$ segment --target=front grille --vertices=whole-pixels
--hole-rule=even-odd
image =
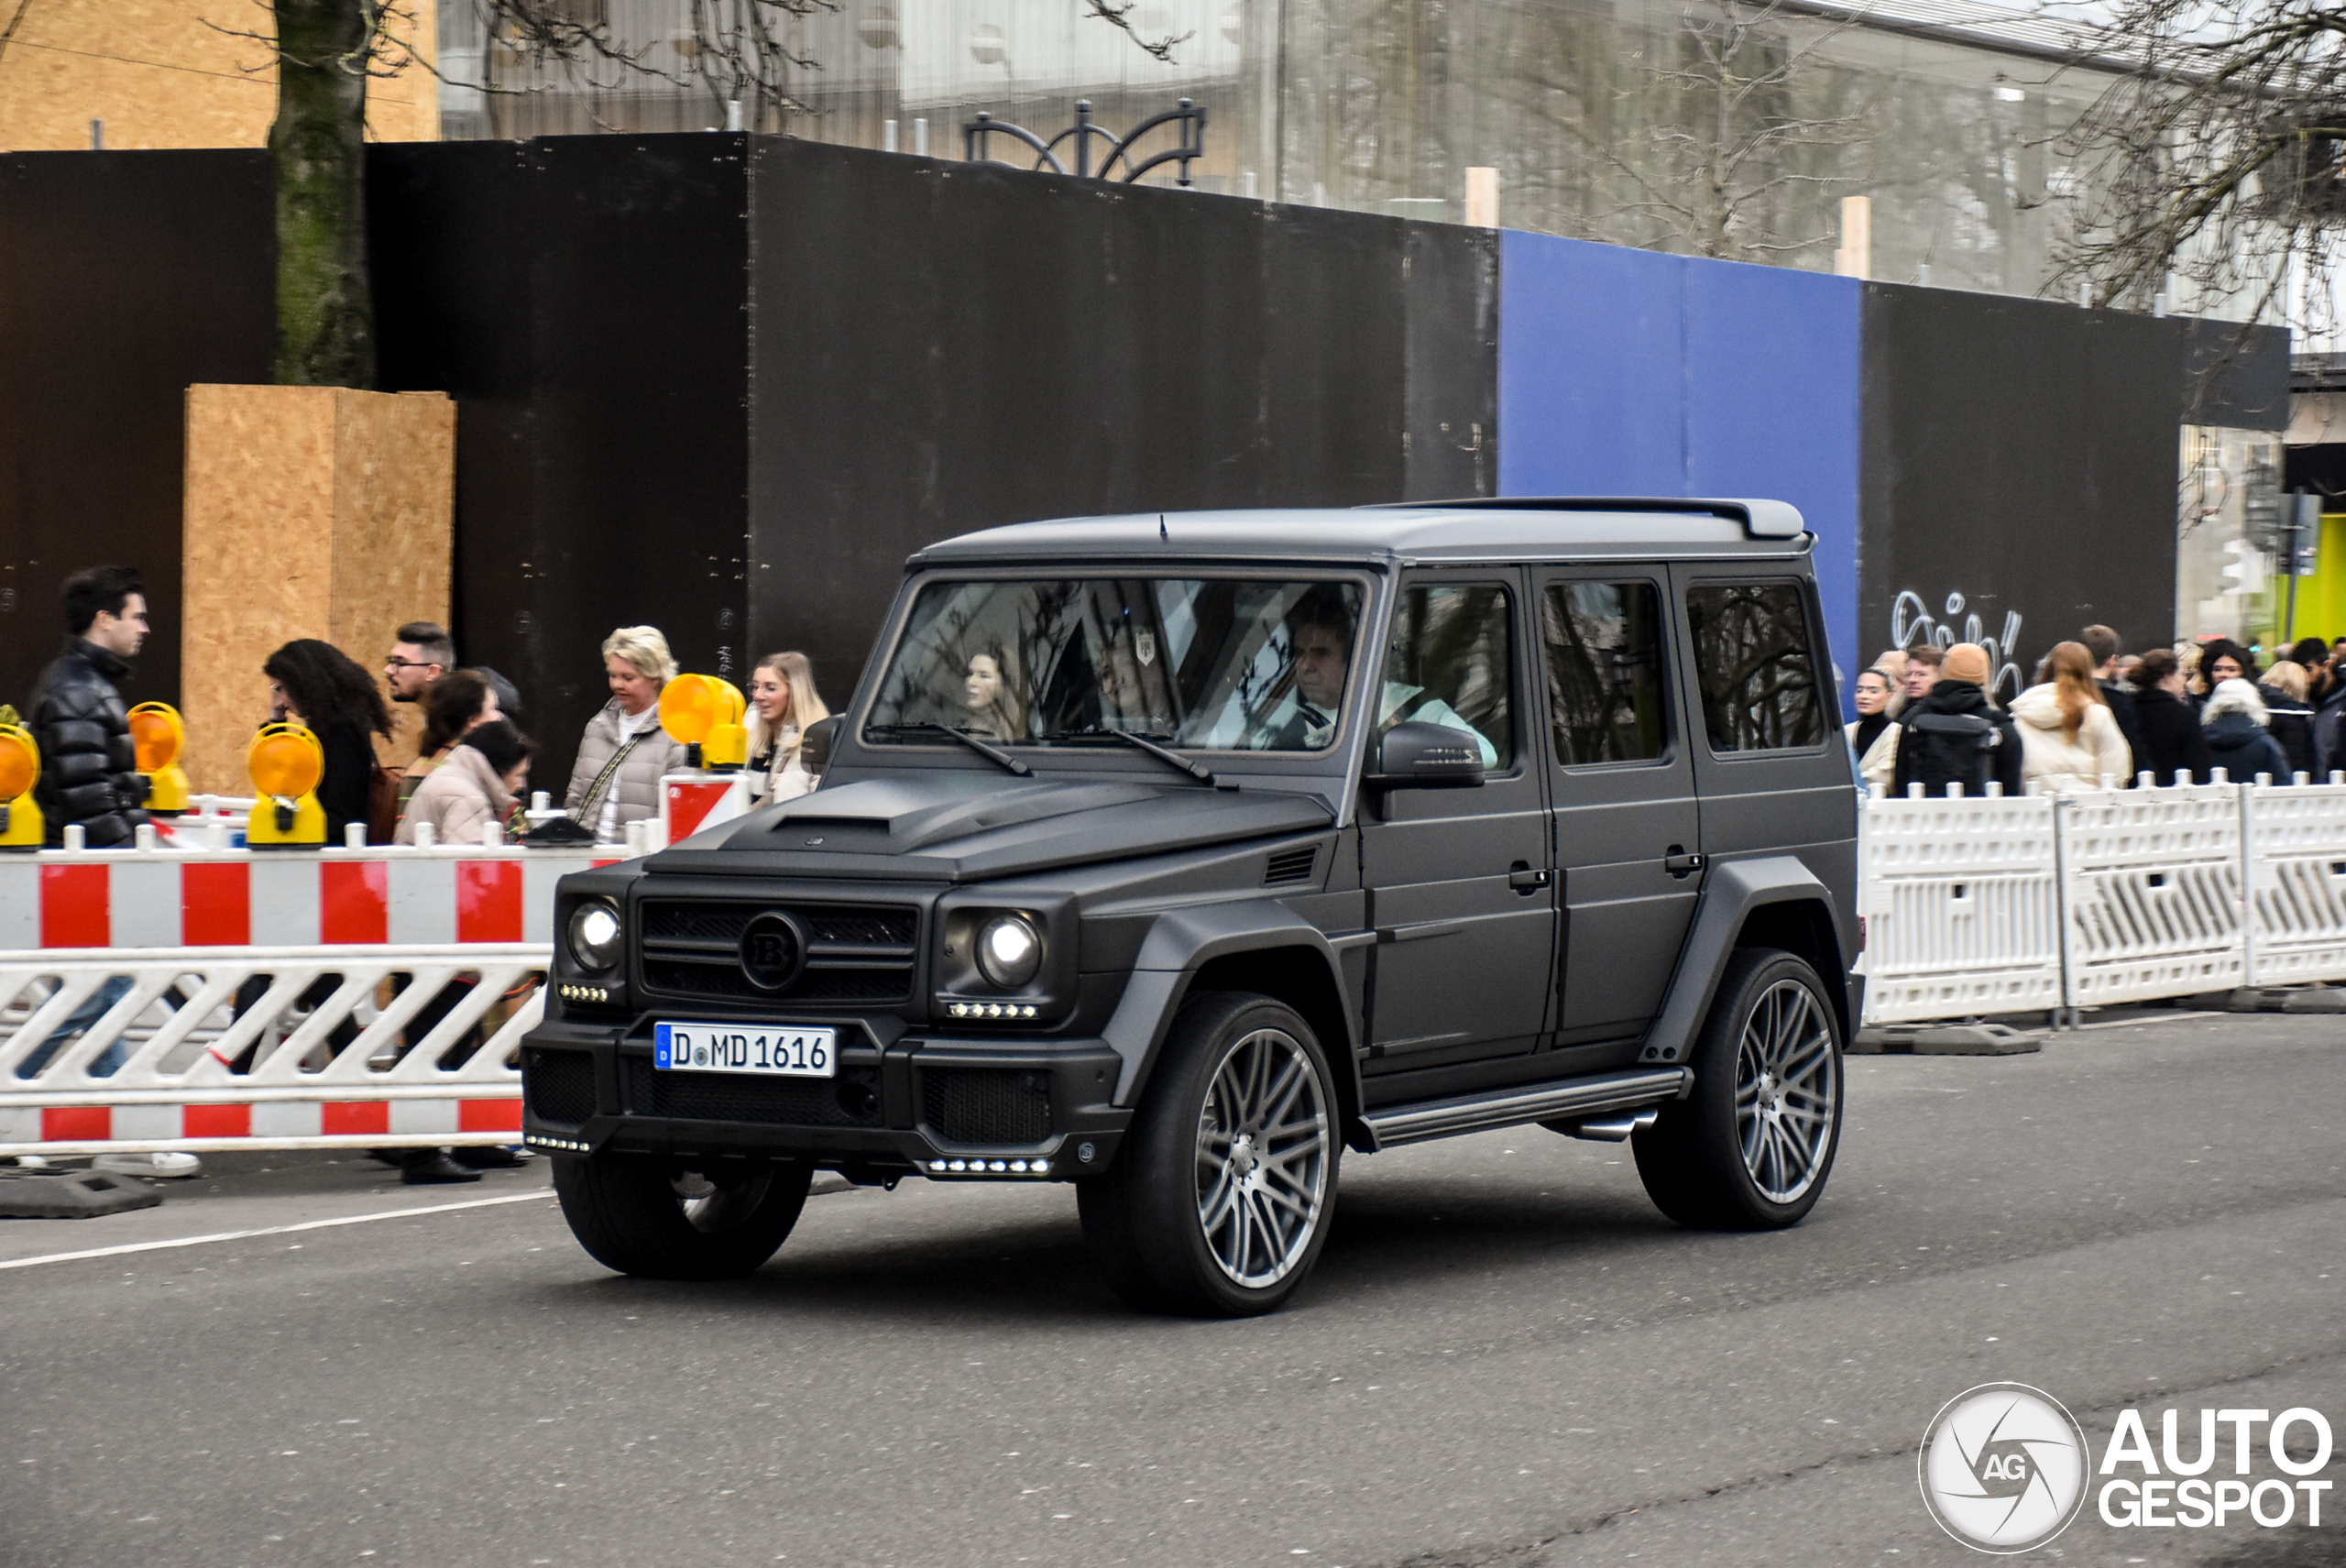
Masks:
[[[576,1125],[589,1120],[596,1111],[593,1058],[586,1052],[533,1048],[523,1051],[521,1065],[522,1080],[529,1112],[542,1121]]]
[[[782,1125],[861,1127],[879,1126],[882,1119],[878,1069],[842,1063],[836,1080],[778,1078],[736,1074],[660,1071],[647,1058],[628,1059],[629,1097],[631,1113],[642,1116]]]
[[[886,1003],[910,1000],[920,916],[915,906],[652,899],[640,905],[643,978],[647,986],[663,993],[700,999]],[[809,938],[806,966],[793,984],[780,992],[762,991],[741,971],[737,946],[752,918],[768,910],[786,911],[798,920]]]
[[[955,1144],[1029,1146],[1042,1142],[1052,1129],[1048,1074],[1020,1069],[928,1068],[922,1070],[925,1119],[943,1141]]]

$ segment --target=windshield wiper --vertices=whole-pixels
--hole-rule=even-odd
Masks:
[[[1083,730],[1046,737],[1047,741],[1058,742],[1103,739],[1121,743],[1144,751],[1178,769],[1211,786],[1223,787],[1213,772],[1203,765],[1160,743],[1154,737],[1139,733],[1092,727]]]
[[[1032,777],[1032,770],[1027,764],[1012,755],[964,730],[936,721],[865,726],[866,733],[890,736],[918,732],[946,735],[1020,777]]]

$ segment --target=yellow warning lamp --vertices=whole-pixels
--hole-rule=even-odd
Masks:
[[[739,768],[747,761],[747,732],[741,721],[747,707],[741,692],[730,683],[718,677],[687,674],[676,676],[664,685],[659,702],[660,724],[669,736],[688,748],[688,766],[718,769]]]
[[[15,724],[0,724],[0,850],[38,850],[44,844],[45,819],[32,794],[41,771],[38,746],[29,731]]]
[[[161,702],[144,702],[128,710],[128,725],[134,743],[136,770],[151,781],[147,808],[155,814],[178,815],[187,811],[191,798],[190,781],[177,760],[183,751],[185,734],[183,719],[175,708]]]
[[[287,721],[263,725],[247,747],[247,762],[257,797],[247,827],[247,845],[256,848],[323,846],[326,839],[327,820],[314,792],[323,773],[323,750],[315,735],[303,726]]]

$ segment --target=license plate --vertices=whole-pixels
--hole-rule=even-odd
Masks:
[[[654,1028],[654,1067],[660,1070],[727,1072],[830,1079],[837,1075],[837,1030],[832,1028],[779,1027],[770,1025],[679,1023],[659,1022]]]

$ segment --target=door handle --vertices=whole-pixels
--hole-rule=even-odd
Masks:
[[[1518,861],[1511,867],[1508,876],[1509,886],[1520,894],[1529,894],[1549,886],[1551,881],[1551,870],[1531,868],[1527,861]]]
[[[1663,866],[1666,872],[1675,878],[1681,879],[1703,871],[1706,858],[1702,854],[1686,852],[1682,846],[1672,845],[1663,859]]]

